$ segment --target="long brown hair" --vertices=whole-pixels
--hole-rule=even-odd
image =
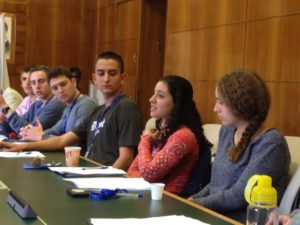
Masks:
[[[231,73],[224,76],[218,81],[217,88],[219,94],[222,98],[225,104],[232,112],[236,116],[245,120],[249,121],[249,124],[244,131],[240,140],[236,146],[232,146],[229,152],[229,160],[233,161],[237,161],[241,156],[244,152],[248,146],[254,134],[260,127],[267,117],[270,105],[270,95],[268,90],[264,82],[255,72],[243,69],[239,69],[234,71]]]

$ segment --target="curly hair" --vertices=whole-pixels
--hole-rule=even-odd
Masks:
[[[227,107],[231,110],[233,114],[239,118],[240,118],[250,122],[243,133],[241,138],[237,145],[231,147],[229,154],[229,160],[233,161],[237,161],[245,151],[249,144],[253,135],[260,127],[265,120],[268,114],[270,106],[270,95],[268,90],[263,80],[254,72],[249,70],[244,69],[236,70],[229,74],[227,74],[220,79],[217,84],[217,89],[219,94]]]
[[[159,81],[164,82],[167,86],[169,91],[173,99],[174,107],[169,118],[168,119],[164,128],[160,128],[161,123],[160,119],[156,121],[156,127],[160,130],[162,135],[160,140],[156,144],[161,147],[163,147],[167,141],[170,135],[174,133],[180,126],[184,125],[188,127],[195,135],[197,139],[199,146],[201,146],[201,149],[206,149],[210,150],[212,145],[206,138],[203,132],[202,124],[200,115],[193,100],[193,90],[192,86],[189,81],[188,81],[182,77],[175,75],[170,75],[162,77]]]

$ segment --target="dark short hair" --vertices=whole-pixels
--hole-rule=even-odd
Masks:
[[[71,68],[70,66],[70,71],[73,76],[74,77],[78,80],[80,80],[81,76],[81,72],[82,73],[80,69],[78,67],[72,66]]]
[[[56,78],[60,76],[65,76],[70,79],[74,78],[74,77],[69,69],[65,67],[61,66],[56,66],[58,67],[53,67],[50,72],[48,77],[49,83],[51,80],[52,79]]]
[[[25,72],[26,73],[28,73],[32,71],[33,66],[27,66],[25,67],[24,67],[21,73],[21,74]]]
[[[49,80],[49,75],[50,71],[51,71],[49,67],[44,65],[37,65],[33,67],[32,67],[30,71],[30,73],[32,73],[38,71],[44,71],[42,72],[46,73],[48,82]]]
[[[124,62],[121,56],[115,52],[113,51],[107,51],[102,53],[97,57],[96,62],[101,59],[111,59],[115,60],[119,65],[121,74],[122,73],[124,73]]]

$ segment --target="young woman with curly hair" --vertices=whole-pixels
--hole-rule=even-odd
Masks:
[[[283,136],[275,128],[268,128],[263,124],[269,112],[270,102],[270,94],[263,80],[254,72],[242,69],[233,72],[224,76],[218,81],[215,93],[216,97],[216,102],[214,111],[218,116],[223,126],[220,131],[218,148],[216,156],[212,166],[212,173],[210,183],[198,193],[190,198],[192,201],[244,223],[246,215],[246,208],[247,204],[244,197],[244,190],[248,180],[253,174],[263,174],[271,176],[273,181],[273,185],[277,190],[279,203],[285,189],[288,179],[288,173],[290,161],[290,156],[287,144]]]
[[[151,106],[150,111],[150,115],[156,119],[156,129],[146,128],[143,133],[138,148],[138,154],[128,171],[129,177],[141,177],[150,182],[164,182],[166,190],[179,195],[183,190],[189,178],[193,168],[196,163],[201,156],[202,150],[209,151],[211,145],[204,136],[200,116],[193,100],[193,92],[191,84],[185,79],[179,76],[172,75],[163,77],[156,85],[153,96],[149,99]]]

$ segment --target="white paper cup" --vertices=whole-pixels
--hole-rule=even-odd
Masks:
[[[69,146],[64,148],[65,152],[65,156],[66,164],[67,167],[75,167],[79,166],[80,157],[81,147],[73,146]]]
[[[154,200],[161,200],[163,195],[163,191],[165,186],[165,184],[161,183],[152,183],[151,186],[151,199]]]

